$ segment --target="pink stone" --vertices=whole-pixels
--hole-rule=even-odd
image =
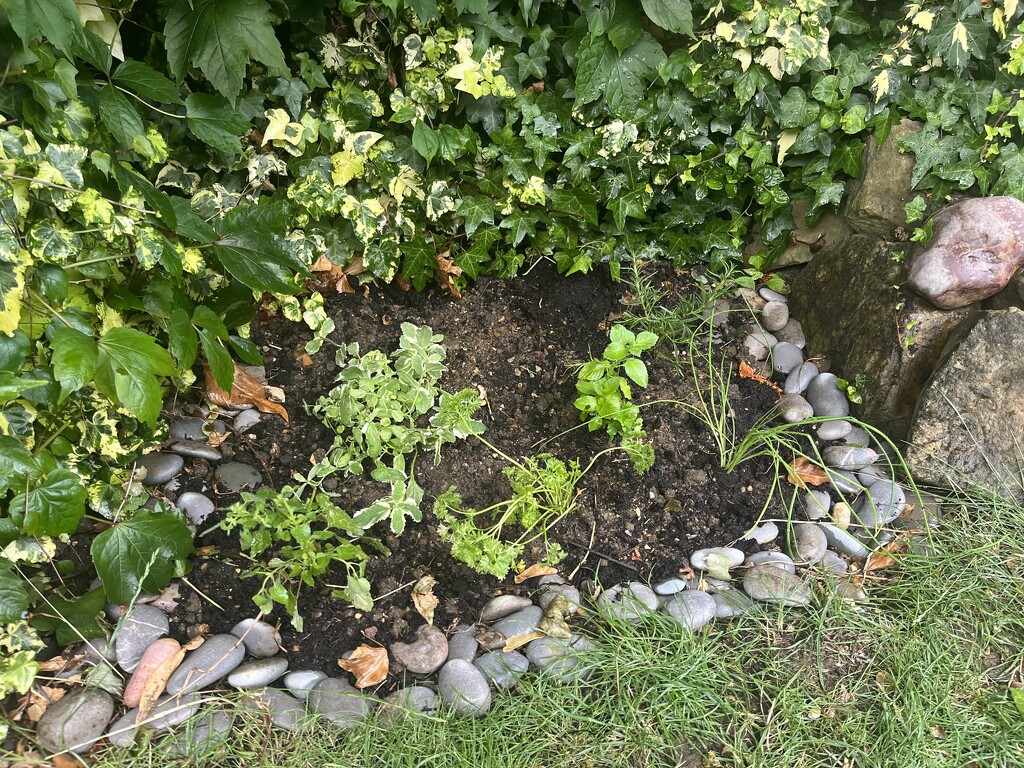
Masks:
[[[125,689],[123,700],[126,707],[135,709],[139,705],[144,688],[155,671],[164,661],[175,655],[180,648],[180,644],[172,638],[162,638],[155,642],[146,649],[137,667],[133,673]]]
[[[1012,197],[969,198],[939,211],[932,219],[933,237],[927,248],[914,259],[908,279],[909,287],[940,309],[955,309],[988,298],[1003,289],[1024,261],[1024,202]]]

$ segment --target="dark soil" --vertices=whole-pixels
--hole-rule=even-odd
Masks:
[[[621,286],[600,275],[559,277],[549,265],[542,263],[514,282],[480,279],[457,301],[440,292],[406,293],[391,287],[371,289],[367,295],[334,295],[327,306],[338,327],[330,341],[390,352],[397,346],[402,321],[428,325],[443,335],[449,370],[440,384],[447,390],[482,387],[489,405],[482,411],[489,440],[513,457],[548,451],[566,460],[579,458],[584,465],[609,443],[605,433],[577,429],[575,374],[566,366],[600,354],[607,342],[607,328],[622,313]],[[685,555],[700,547],[733,543],[751,526],[768,494],[771,466],[754,461],[727,475],[721,470],[707,429],[674,405],[656,404],[641,411],[657,455],[653,469],[640,477],[618,452],[601,458],[579,487],[579,511],[553,528],[552,536],[569,554],[558,570],[582,586],[668,577],[680,570]],[[508,496],[500,460],[475,439],[448,446],[438,467],[426,456],[418,461],[417,476],[426,493],[424,524],[410,524],[401,539],[379,532],[392,555],[373,559],[366,573],[379,597],[372,612],[362,613],[330,595],[331,589],[305,590],[299,599],[306,632],[294,633],[285,615],[277,615],[293,667],[333,669],[340,654],[359,645],[366,635],[383,644],[406,639],[424,622],[411,606],[411,583],[428,572],[437,579],[435,624],[443,628],[474,621],[482,605],[496,593],[529,591],[529,587],[480,575],[455,560],[435,533],[429,511],[435,496],[456,483],[468,504],[479,509]],[[310,334],[303,325],[268,316],[254,330],[253,338],[263,350],[270,383],[285,389],[291,423],[269,415],[248,434],[232,437],[224,446],[236,459],[262,466],[269,486],[280,488],[330,446],[334,435],[304,409],[332,388],[337,371],[329,344],[306,366],[299,359]],[[183,594],[184,606],[173,617],[181,634],[227,631],[239,620],[258,613],[251,599],[261,580],[239,578],[247,563],[239,553],[237,539],[216,530],[199,537],[197,547],[211,547],[210,553],[197,558],[189,582],[221,609],[194,594]],[[668,361],[651,356],[649,388],[634,391],[637,402],[687,399],[693,387]],[[736,379],[730,398],[741,431],[775,403],[775,392],[757,382]],[[343,506],[353,513],[382,495],[382,485],[358,478],[339,485]],[[200,463],[183,476],[181,491],[211,486],[207,469]],[[671,291],[686,291],[688,277],[665,271],[659,277]],[[723,328],[724,349],[740,330]],[[219,505],[231,504],[237,497],[220,496]],[[344,583],[344,573],[327,582]]]

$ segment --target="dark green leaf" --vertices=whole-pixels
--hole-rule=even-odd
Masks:
[[[200,327],[211,331],[217,338],[226,339],[228,335],[228,331],[220,316],[210,308],[204,305],[199,305],[194,310],[192,318],[193,322]]]
[[[11,563],[2,563],[0,567],[0,625],[16,623],[28,609],[28,598],[22,580],[12,569]]]
[[[140,590],[155,593],[167,585],[172,577],[183,569],[185,561],[194,550],[191,533],[180,517],[168,512],[153,512],[144,510],[138,512],[129,520],[116,525],[97,536],[92,545],[91,552],[97,570],[103,582],[108,599],[118,604],[125,605],[132,601]]]
[[[0,371],[18,372],[24,364],[30,349],[31,344],[29,338],[20,330],[15,330],[13,336],[0,335]]]
[[[437,270],[437,257],[433,246],[429,244],[420,236],[402,245],[402,263],[401,270],[404,276],[412,282],[414,288],[418,291],[423,290],[434,275]]]
[[[263,365],[263,359],[258,347],[250,340],[234,335],[229,335],[229,341],[232,347],[240,359],[247,364],[252,365]]]
[[[200,327],[197,332],[202,343],[204,353],[214,378],[219,386],[226,391],[231,391],[234,374],[234,365],[229,353],[218,338],[208,330]]]
[[[113,376],[115,393],[118,400],[134,417],[146,423],[151,427],[155,427],[162,405],[163,399],[161,389],[156,379],[153,375],[142,373],[135,369],[131,369],[123,373],[115,371]]]
[[[290,257],[270,232],[264,229],[247,230],[230,227],[230,231],[223,233],[213,250],[228,274],[253,290],[286,293],[294,293],[297,288],[292,278],[297,270],[289,267]]]
[[[550,192],[551,207],[557,212],[565,212],[581,218],[592,225],[597,226],[599,222],[597,210],[597,198],[593,195],[580,189],[557,189]]]
[[[657,25],[671,32],[694,38],[692,12],[690,0],[642,0],[642,5],[647,16]]]
[[[223,98],[215,95],[198,93],[189,95],[186,99],[186,108],[189,129],[197,138],[214,148],[232,154],[238,154],[241,150],[239,137],[250,129],[250,121],[236,110]]]
[[[56,304],[62,303],[68,296],[69,285],[68,280],[63,268],[55,264],[43,264],[36,268],[34,276],[39,289],[45,298]]]
[[[642,31],[643,18],[635,4],[630,2],[619,2],[615,4],[613,16],[607,26],[605,33],[616,49],[620,53],[636,42]]]
[[[42,35],[62,51],[67,51],[69,45],[82,29],[77,9],[71,0],[5,0],[4,9],[15,32],[26,45]]]
[[[98,347],[95,339],[73,328],[61,328],[54,331],[50,336],[54,374],[62,389],[62,397],[82,388],[93,380],[97,363]]]
[[[107,631],[101,620],[105,603],[103,588],[97,588],[76,599],[67,599],[52,593],[46,596],[46,601],[35,610],[31,623],[33,627],[39,630],[55,633],[58,644],[65,645],[85,639],[91,639],[104,636]]]
[[[183,103],[180,97],[179,89],[171,80],[142,62],[131,60],[127,60],[122,63],[113,74],[113,79],[143,97],[158,102],[178,104]]]
[[[412,143],[414,148],[427,162],[428,166],[434,157],[436,157],[440,149],[440,139],[436,132],[429,126],[425,122],[421,120],[414,127],[412,137]]]
[[[497,204],[491,199],[482,195],[472,195],[461,198],[456,205],[456,213],[463,217],[465,232],[468,238],[472,236],[482,223],[493,224]]]
[[[171,376],[175,373],[175,367],[170,355],[166,350],[159,346],[152,336],[128,327],[120,327],[109,330],[98,342],[99,348],[105,352],[117,366],[124,371],[137,371],[152,374]]]
[[[197,358],[198,344],[198,337],[188,314],[184,309],[176,308],[170,314],[167,329],[169,350],[182,370],[191,368]]]
[[[620,55],[606,38],[584,40],[577,52],[576,101],[578,105],[587,104],[604,98],[615,115],[626,116],[634,112],[642,100],[645,87],[666,57],[659,43],[644,31],[637,42]]]
[[[125,163],[115,162],[111,167],[120,188],[125,192],[132,188],[136,189],[142,194],[148,205],[152,207],[166,224],[173,229],[176,225],[176,212],[171,198],[164,192],[156,188],[154,184],[133,169]]]
[[[437,0],[406,0],[408,7],[415,12],[421,21],[428,21],[434,18],[437,14]]]
[[[11,517],[20,518],[22,530],[31,535],[55,537],[67,533],[73,533],[85,511],[86,491],[80,477],[69,470],[57,469],[47,475],[44,482],[24,493],[16,495],[10,502]]]
[[[130,147],[137,136],[141,136],[145,130],[142,120],[132,102],[112,84],[108,84],[100,91],[99,102],[99,110],[102,121],[117,141],[123,146]]]

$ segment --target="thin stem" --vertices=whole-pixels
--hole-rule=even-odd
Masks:
[[[166,116],[178,119],[187,119],[187,116],[170,113],[153,106],[131,91],[116,85],[114,87],[124,93],[134,98],[148,108]]]

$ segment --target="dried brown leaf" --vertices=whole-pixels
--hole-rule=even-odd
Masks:
[[[776,384],[764,376],[758,373],[745,361],[741,361],[739,365],[739,377],[749,379],[767,386],[771,388],[781,395],[783,390]]]
[[[455,265],[450,257],[450,252],[446,251],[436,256],[438,267],[436,275],[441,288],[453,297],[457,299],[461,298],[461,294],[456,285],[455,280],[462,275],[463,269]]]
[[[800,488],[805,488],[809,485],[818,486],[830,481],[826,472],[819,466],[815,464],[805,457],[801,456],[793,460],[788,466],[788,482]]]
[[[378,647],[362,644],[353,651],[349,659],[340,658],[337,665],[356,676],[355,687],[361,689],[377,685],[387,679],[389,668],[389,659],[387,649],[382,647]]]
[[[544,632],[536,631],[526,634],[513,636],[508,638],[502,650],[505,652],[510,652],[519,648],[533,641],[533,640],[542,638],[546,636]]]
[[[412,601],[417,612],[426,620],[428,624],[433,624],[434,612],[439,603],[438,599],[433,593],[433,588],[437,583],[436,579],[428,574],[420,579],[414,586],[412,592]]]
[[[345,267],[335,264],[325,255],[321,255],[315,264],[309,269],[317,276],[317,282],[309,286],[321,293],[333,292],[342,293],[355,293],[354,289],[347,278],[367,271],[361,257],[356,257]]]
[[[51,758],[53,768],[81,768],[92,764],[93,760],[81,755],[61,752],[53,755]]]
[[[79,654],[68,658],[62,656],[58,656],[45,661],[39,662],[39,672],[52,673],[56,675],[73,668],[77,667],[83,661],[88,658],[88,654]]]
[[[146,718],[163,692],[171,675],[179,667],[188,651],[197,648],[205,642],[205,637],[197,636],[179,648],[175,653],[160,664],[154,671],[145,685],[141,694],[136,722],[141,722]]]
[[[905,534],[897,537],[889,542],[880,549],[870,554],[864,565],[864,572],[866,573],[883,569],[890,567],[895,564],[898,558],[897,556],[908,551],[909,547],[909,536]]]
[[[216,382],[208,365],[204,363],[205,379],[205,396],[213,404],[225,408],[236,409],[245,405],[252,405],[262,412],[279,414],[287,422],[289,418],[287,412],[283,406],[268,399],[266,386],[247,373],[236,364],[234,368],[234,379],[230,394],[221,388]]]
[[[558,573],[557,569],[551,566],[546,566],[539,564],[534,564],[522,571],[514,577],[514,583],[520,584],[531,578]]]

